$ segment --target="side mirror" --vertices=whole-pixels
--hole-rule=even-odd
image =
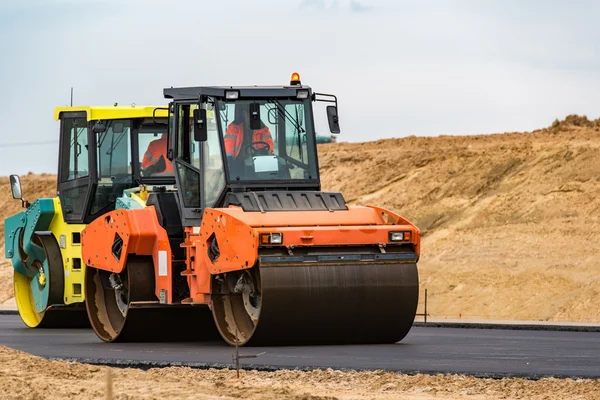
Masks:
[[[206,109],[199,109],[193,109],[193,121],[194,139],[199,142],[203,142],[207,141],[207,126],[206,113]]]
[[[261,123],[260,110],[260,105],[257,103],[251,103],[249,108],[250,114],[250,128],[253,130],[261,129],[262,125]]]
[[[22,190],[19,176],[17,175],[10,175],[10,182],[12,193],[13,199],[20,200],[22,199]]]
[[[17,175],[10,175],[10,182],[12,194],[13,198],[22,202],[22,207],[29,207],[30,203],[22,199],[22,189],[19,176]]]
[[[96,122],[93,127],[92,129],[93,133],[102,133],[106,131],[106,125],[100,122]]]
[[[338,134],[340,133],[339,120],[336,106],[327,106],[326,109],[329,127],[331,133]]]

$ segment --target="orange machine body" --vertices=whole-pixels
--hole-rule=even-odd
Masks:
[[[158,299],[161,289],[167,290],[167,303],[172,303],[172,254],[167,233],[159,223],[154,205],[141,209],[128,210],[122,209],[114,210],[95,220],[81,232],[82,256],[86,265],[103,270],[119,273],[124,269],[129,254],[152,256],[155,268],[155,280],[156,288],[155,292]]]
[[[235,207],[205,210],[202,225],[198,227],[186,228],[187,266],[188,283],[190,288],[191,303],[208,303],[210,299],[210,275],[251,268],[255,265],[258,255],[260,234],[282,233],[282,242],[280,246],[290,249],[305,246],[324,246],[385,245],[389,243],[388,235],[390,231],[410,232],[410,242],[418,256],[420,249],[420,233],[417,227],[398,215],[377,207],[368,207],[350,206],[347,210],[339,211],[265,212],[244,212],[240,207]],[[220,253],[219,257],[211,261],[207,249],[214,237],[217,241]]]
[[[306,246],[332,246],[377,245],[384,247],[389,243],[389,231],[410,232],[410,239],[402,244],[411,244],[418,256],[420,249],[420,233],[417,227],[395,213],[376,207],[349,206],[348,210],[334,211],[317,211],[245,212],[239,207],[205,209],[201,226],[185,228],[185,241],[180,245],[186,249],[186,269],[182,273],[187,279],[190,290],[190,298],[183,300],[184,303],[209,304],[211,291],[211,275],[251,268],[257,263],[261,234],[282,233],[282,243],[277,246],[289,249]],[[128,254],[152,256],[154,261],[157,299],[162,289],[167,291],[166,304],[172,303],[172,255],[166,231],[159,224],[154,207],[150,206],[143,209],[113,211],[93,222],[82,232],[82,254],[86,264],[99,269],[120,273],[126,265]],[[218,245],[219,257],[210,257],[209,247],[215,240]],[[122,252],[115,254],[116,234],[122,239]]]

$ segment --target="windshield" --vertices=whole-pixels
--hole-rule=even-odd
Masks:
[[[312,112],[309,100],[260,99],[254,100],[219,101],[216,108],[220,124],[229,175],[231,181],[299,180],[317,179],[316,156],[312,118]],[[253,109],[259,111],[253,130],[251,122],[250,104],[254,104]]]

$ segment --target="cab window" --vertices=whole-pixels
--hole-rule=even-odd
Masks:
[[[85,177],[89,175],[88,166],[88,128],[86,118],[62,118],[62,132],[63,138],[62,142],[63,150],[61,182],[69,181]]]
[[[131,187],[133,182],[131,164],[131,120],[112,120],[107,123],[105,132],[96,133],[96,152],[98,184],[92,200],[90,214],[95,215],[112,206],[118,197],[122,196],[124,190]]]

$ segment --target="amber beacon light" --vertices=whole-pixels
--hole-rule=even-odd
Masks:
[[[293,85],[300,85],[301,83],[300,79],[300,75],[296,72],[295,72],[293,73],[292,74],[290,84]]]

